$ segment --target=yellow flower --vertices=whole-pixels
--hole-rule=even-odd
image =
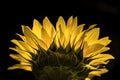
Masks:
[[[114,59],[114,57],[107,53],[103,53],[110,49],[110,48],[106,46],[112,41],[108,39],[110,38],[108,37],[104,37],[100,39],[99,40],[100,28],[96,27],[95,29],[96,24],[90,25],[89,29],[84,30],[84,28],[85,24],[82,24],[78,25],[77,21],[77,17],[73,18],[73,16],[72,16],[68,19],[67,24],[61,15],[56,23],[56,27],[54,27],[47,17],[44,18],[43,23],[43,24],[40,23],[35,19],[34,18],[32,30],[27,26],[22,25],[22,29],[23,35],[17,34],[21,39],[22,40],[18,40],[14,39],[10,41],[16,45],[15,47],[11,47],[9,48],[17,52],[19,54],[10,54],[10,57],[21,62],[18,64],[16,64],[8,68],[9,70],[16,69],[22,69],[30,71],[32,71],[37,79],[40,80],[44,79],[45,80],[72,80],[81,80],[85,79],[86,80],[90,80],[95,76],[102,76],[100,75],[109,71],[104,66],[108,64],[108,63],[110,59]]]

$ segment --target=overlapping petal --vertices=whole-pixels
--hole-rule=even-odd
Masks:
[[[23,69],[28,71],[32,71],[32,67],[29,65],[16,64],[8,68],[8,70],[19,69]]]

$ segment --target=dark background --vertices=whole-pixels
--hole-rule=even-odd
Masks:
[[[48,1],[44,1],[32,2],[33,1],[25,2],[3,2],[1,7],[0,8],[0,80],[34,80],[34,77],[31,72],[29,72],[22,70],[18,70],[8,71],[7,68],[8,67],[16,63],[16,61],[10,58],[9,55],[11,53],[8,49],[8,47],[13,46],[10,42],[10,40],[16,38],[15,32],[16,33],[21,33],[21,25],[27,25],[31,27],[32,27],[33,19],[37,19],[42,23],[43,18],[46,16],[48,16],[48,17],[53,24],[55,25],[56,22],[59,16],[63,16],[65,19],[66,20],[71,16],[78,16],[78,24],[84,23],[88,25],[85,27],[87,27],[92,24],[98,24],[98,25],[101,29],[100,33],[100,37],[102,37],[109,36],[112,41],[110,45],[109,45],[111,49],[108,52],[114,56],[115,56],[116,59],[111,61],[107,66],[109,70],[109,72],[105,74],[103,74],[101,78],[97,77],[93,78],[96,80],[118,80],[120,75],[120,51],[120,38],[119,33],[120,33],[119,29],[120,25],[119,26],[120,20],[119,21],[120,11],[120,6],[119,2],[116,1],[118,0],[107,0],[109,1],[103,0],[91,0],[93,1],[87,0],[81,0],[77,1],[51,1],[53,2]]]

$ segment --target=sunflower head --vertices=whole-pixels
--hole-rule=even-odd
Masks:
[[[20,63],[14,65],[8,68],[9,70],[18,69],[23,69],[28,71],[32,71],[35,76],[37,80],[90,80],[95,76],[101,76],[101,74],[108,72],[108,71],[105,66],[107,65],[110,60],[115,58],[111,55],[105,52],[109,50],[110,48],[106,46],[111,42],[111,41],[108,36],[103,38],[99,39],[100,29],[99,27],[96,27],[96,24],[90,25],[89,29],[84,30],[84,28],[85,24],[82,24],[78,25],[76,16],[74,19],[72,15],[65,23],[65,21],[61,15],[56,23],[56,27],[54,27],[47,17],[45,17],[42,24],[37,20],[35,18],[33,21],[33,26],[31,30],[28,26],[26,26],[22,25],[22,29],[23,35],[19,34],[17,34],[21,39],[22,40],[14,39],[10,41],[15,44],[15,47],[11,47],[9,48],[17,52],[19,54],[10,54],[10,57],[20,62]]]

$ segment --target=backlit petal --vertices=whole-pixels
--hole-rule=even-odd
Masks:
[[[46,16],[43,21],[43,27],[49,36],[52,38],[55,36],[55,30],[53,25]]]
[[[41,32],[42,26],[39,22],[39,20],[38,22],[35,18],[33,22],[32,32],[40,39],[41,39]]]
[[[90,59],[97,59],[102,58],[100,59],[105,61],[109,59],[114,59],[114,57],[110,54],[106,54],[108,53],[104,54],[99,54],[95,56],[94,56]]]
[[[86,36],[85,41],[89,42],[88,43],[88,44],[92,44],[93,43],[97,40],[98,40],[99,36],[99,30],[101,29],[97,28],[95,28],[86,33]]]
[[[17,41],[24,47],[25,51],[29,52],[35,55],[36,55],[35,50],[25,42],[21,41]]]
[[[66,24],[62,16],[60,16],[56,24],[56,30],[57,32],[60,31],[60,27],[61,29],[61,30],[64,34],[66,31]]]
[[[106,37],[99,39],[98,42],[99,43],[105,46],[109,44],[111,41],[110,39],[109,41],[109,37]]]
[[[19,41],[14,39],[10,41],[19,47],[19,48],[25,50],[25,48],[18,42]]]
[[[38,49],[38,47],[42,47],[43,49],[47,50],[48,48],[45,43],[41,40],[35,35],[31,32],[30,28],[26,26],[21,27],[23,28],[23,32],[26,38],[26,40],[27,38],[30,43],[31,43],[30,46],[31,44],[33,48]],[[43,29],[42,32],[43,34]],[[46,34],[45,33],[45,35],[46,35]],[[29,43],[28,42],[28,44],[29,44]]]
[[[28,71],[32,71],[32,67],[30,65],[26,65],[16,64],[8,68],[8,70],[19,69],[23,69]]]
[[[10,49],[15,51],[21,55],[21,56],[27,60],[33,60],[31,58],[33,57],[30,55],[31,54],[27,52],[19,49],[20,48],[15,47],[17,48],[10,48]]]
[[[25,59],[25,58],[18,54],[10,54],[9,56],[18,61],[26,63],[29,63],[29,61]]]
[[[43,44],[39,46],[43,46],[44,49],[46,49],[46,45],[48,49],[49,48],[52,42],[52,37],[51,39],[47,32],[43,27],[41,31],[42,33],[41,34],[43,35],[41,35],[43,42],[46,44],[41,43]]]
[[[109,71],[105,68],[101,69],[97,70],[99,71],[92,71],[88,74],[92,76],[94,75],[95,76],[102,76],[100,75]]]
[[[95,44],[88,46],[84,46],[83,55],[85,57],[87,57],[95,55],[96,54],[91,54],[98,51],[104,47],[103,45],[99,44]]]
[[[81,37],[83,28],[85,24],[82,24],[80,25],[76,28],[75,29],[72,33],[71,35],[70,42],[72,48],[73,44],[75,44],[80,38]]]

